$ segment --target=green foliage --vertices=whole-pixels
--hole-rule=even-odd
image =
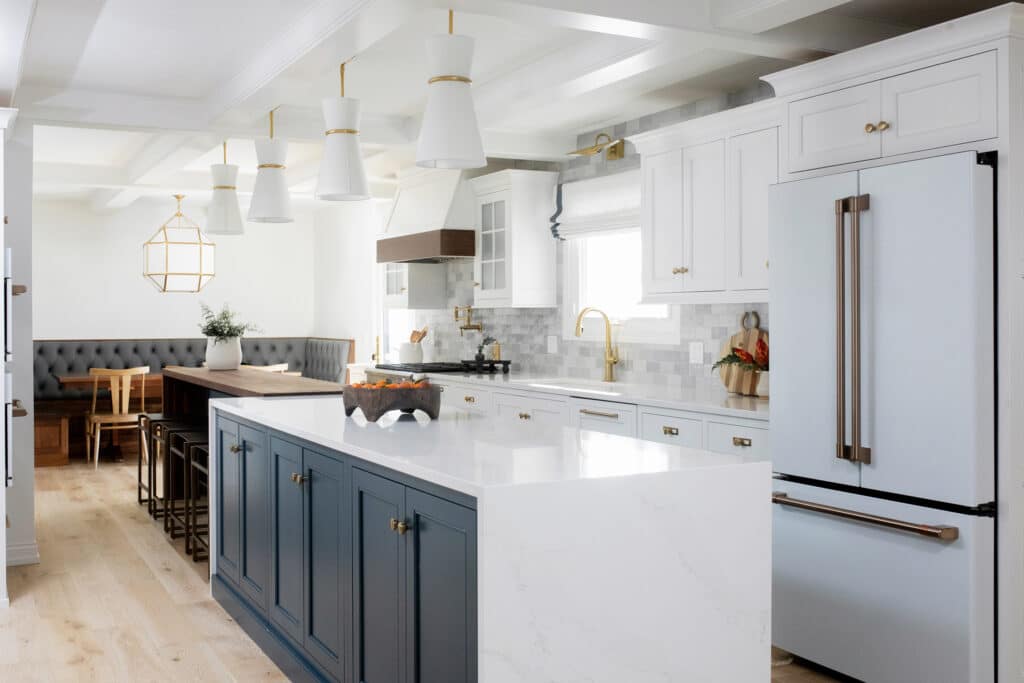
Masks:
[[[485,346],[496,342],[496,339],[490,336],[486,336],[482,341],[482,343],[478,345],[478,353],[482,353]]]
[[[258,332],[260,328],[248,323],[240,323],[235,320],[235,314],[226,303],[218,314],[205,304],[201,304],[202,320],[199,325],[202,333],[205,337],[213,338],[218,342],[242,336],[247,331]]]

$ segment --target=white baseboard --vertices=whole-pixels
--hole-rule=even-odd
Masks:
[[[32,543],[16,544],[11,544],[7,546],[7,566],[13,566],[35,564],[40,563],[40,556],[37,543],[33,542]]]

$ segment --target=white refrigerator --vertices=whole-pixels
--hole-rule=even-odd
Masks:
[[[773,470],[773,642],[792,653],[861,680],[884,683],[995,681],[995,470],[994,171],[987,156],[961,153],[781,184],[772,188],[771,253],[771,418]]]

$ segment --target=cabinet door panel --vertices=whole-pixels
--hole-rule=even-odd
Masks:
[[[794,172],[876,158],[882,154],[882,135],[878,132],[865,132],[866,123],[876,125],[881,119],[881,82],[873,82],[793,102],[789,106],[789,171]]]
[[[882,153],[887,156],[996,137],[997,133],[996,51],[984,53],[885,79],[882,83],[882,117],[891,127],[882,134]]]
[[[271,438],[272,552],[272,569],[269,611],[271,619],[298,643],[302,643],[303,601],[303,489],[292,478],[302,471],[302,449],[297,445],[275,438]]]
[[[240,470],[241,458],[240,453],[232,452],[232,448],[238,446],[238,424],[218,417],[216,450],[217,466],[217,496],[219,503],[217,519],[217,574],[228,579],[237,584],[239,579],[239,570],[241,553],[240,488]]]
[[[682,154],[680,150],[642,157],[642,213],[641,226],[643,261],[643,290],[645,294],[660,293],[672,293],[682,291],[682,280],[679,271],[683,266]]]
[[[772,128],[731,138],[728,144],[728,174],[726,212],[726,243],[727,287],[732,290],[747,290],[768,289],[768,219],[770,212],[769,194],[770,186],[778,182],[778,129]]]
[[[348,490],[343,462],[313,451],[303,450],[305,509],[306,558],[308,565],[306,576],[304,644],[306,651],[339,680],[343,680],[348,630],[345,615],[350,611],[350,596],[346,587],[351,586],[351,546],[349,542],[351,526],[351,509],[348,505]]]
[[[407,557],[407,594],[412,598],[407,603],[408,681],[419,683],[473,683],[477,682],[476,616],[476,516],[472,510],[414,489],[406,489],[407,512],[412,525],[411,552]]]
[[[405,543],[403,537],[390,528],[390,519],[405,520],[404,486],[357,469],[353,473],[353,506],[354,604],[355,618],[354,648],[355,680],[361,683],[399,683],[405,676],[405,576]]]
[[[267,607],[271,552],[270,463],[266,433],[242,424],[239,429],[239,438],[241,447],[241,542],[240,587],[251,599],[254,605],[265,611]]]
[[[725,250],[724,239],[725,217],[725,148],[724,139],[683,149],[683,251],[687,272],[682,275],[682,289],[687,292],[702,291],[717,291],[725,289]]]

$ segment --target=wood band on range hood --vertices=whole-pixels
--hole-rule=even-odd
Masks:
[[[441,229],[377,240],[377,263],[439,263],[458,258],[471,258],[475,256],[476,232],[471,229]]]

